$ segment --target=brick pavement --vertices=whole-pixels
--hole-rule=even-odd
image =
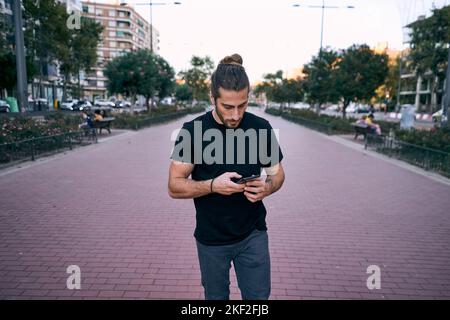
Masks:
[[[199,299],[203,297],[193,234],[195,213],[192,200],[172,200],[167,194],[168,159],[172,144],[169,137],[172,131],[193,115],[173,122],[103,140],[97,145],[80,148],[10,173],[0,172],[0,299]],[[272,264],[272,299],[450,299],[450,199],[448,186],[344,146],[295,124],[264,114],[280,132],[285,159],[286,182],[282,190],[265,200],[267,209]],[[73,264],[81,267],[81,290],[66,290],[66,267]],[[381,269],[381,290],[371,290],[366,287],[368,265],[378,265]],[[232,272],[232,299],[240,299],[233,271]]]

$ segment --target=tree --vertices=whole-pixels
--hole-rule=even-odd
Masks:
[[[161,57],[147,50],[141,50],[133,52],[129,52],[108,62],[104,73],[108,80],[108,91],[112,93],[117,93],[132,97],[134,101],[137,94],[143,95],[146,99],[146,106],[149,107],[148,101],[156,95],[161,98],[168,95],[171,91],[173,87],[174,77],[174,72],[172,67]]]
[[[208,100],[209,88],[208,81],[212,74],[214,66],[214,64],[211,58],[207,56],[202,58],[194,55],[190,62],[193,67],[185,71],[181,71],[179,74],[185,82],[192,90],[193,94],[193,98],[197,100]]]
[[[0,79],[0,87],[11,92],[15,88],[17,79],[15,49],[15,42],[14,31],[10,23],[7,22],[5,14],[0,14],[0,70],[2,71]],[[34,66],[34,57],[29,50],[26,50],[27,55],[26,56],[27,78],[30,81],[36,73],[36,69]]]
[[[352,101],[367,101],[374,96],[377,88],[383,84],[388,72],[388,56],[385,54],[379,54],[375,53],[366,45],[354,45],[342,51],[336,65],[336,83],[335,87],[343,103],[343,117],[345,118],[346,114],[345,109]]]
[[[24,10],[25,26],[26,30],[24,35],[26,48],[28,53],[31,57],[32,61],[38,61],[39,87],[40,87],[39,94],[40,98],[44,96],[42,81],[45,74],[45,67],[49,64],[59,61],[65,61],[69,55],[70,32],[66,25],[67,20],[69,16],[66,11],[65,5],[53,0],[42,0],[38,1],[32,0],[23,0]]]
[[[281,104],[286,103],[289,105],[293,102],[301,101],[303,98],[302,84],[300,78],[295,79],[291,79],[283,78],[283,72],[279,70],[271,75],[271,73],[264,75],[264,81],[255,88],[254,92],[258,95],[264,92],[269,100],[274,102],[281,103]]]
[[[431,71],[432,75],[431,83],[432,105],[437,105],[436,94],[439,82],[443,82],[445,75],[447,65],[448,51],[448,45],[450,42],[450,5],[443,8],[433,10],[433,15],[427,19],[419,20],[409,25],[411,29],[410,35],[411,39],[410,44],[411,50],[408,59],[412,68],[418,75],[423,77],[427,72]]]
[[[193,94],[191,89],[188,85],[184,83],[185,84],[177,84],[175,87],[175,96],[177,100],[182,101],[191,101],[193,98]]]
[[[78,87],[77,94],[78,98],[82,98],[82,92],[80,80],[80,75],[81,71],[89,72],[96,63],[97,61],[97,47],[101,39],[101,36],[103,29],[102,25],[94,20],[82,16],[80,29],[75,29],[71,31],[69,43],[69,49],[61,65],[60,70],[65,76],[66,81],[68,82],[70,78],[70,74],[76,76],[78,80]]]
[[[336,90],[336,66],[339,59],[338,53],[330,49],[322,49],[318,56],[314,56],[311,62],[304,65],[303,72],[305,76],[303,82],[303,88],[305,92],[306,100],[309,104],[316,107],[318,113],[321,105],[328,102],[337,102],[339,98],[339,94]]]
[[[388,72],[387,76],[383,85],[382,85],[376,90],[377,100],[380,103],[385,103],[387,108],[391,105],[397,101],[398,88],[399,76],[400,61],[400,57],[397,57],[395,60],[388,64]]]

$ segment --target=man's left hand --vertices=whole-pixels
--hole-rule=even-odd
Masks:
[[[244,194],[247,198],[249,201],[254,202],[260,201],[264,198],[268,196],[270,193],[270,184],[267,182],[260,179],[256,179],[248,182],[246,182],[246,186],[244,190]]]

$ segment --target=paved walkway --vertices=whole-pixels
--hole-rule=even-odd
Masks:
[[[176,121],[135,132],[129,132],[101,141],[98,145],[83,147],[12,172],[0,171],[0,298],[63,298],[94,298],[199,299],[203,297],[193,232],[195,221],[193,202],[189,200],[171,200],[167,194],[168,157],[171,149],[170,133],[193,115]],[[450,298],[450,187],[338,143],[315,132],[276,117],[264,115],[280,133],[285,160],[286,181],[282,191],[266,199],[272,263],[272,299],[351,298],[361,299],[426,298]],[[81,269],[81,290],[66,290],[66,267],[77,264]],[[378,265],[381,270],[381,289],[369,290],[366,285],[368,265]],[[240,298],[233,274],[232,281],[232,299]]]

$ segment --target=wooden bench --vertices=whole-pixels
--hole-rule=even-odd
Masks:
[[[370,125],[364,124],[353,123],[351,124],[355,131],[355,134],[354,139],[358,139],[356,138],[360,135],[363,135],[365,140],[367,134],[373,133],[373,129],[369,126]]]
[[[111,131],[111,123],[116,119],[113,117],[107,117],[101,120],[97,120],[93,122],[94,124],[94,129],[95,127],[98,131],[99,129],[99,134],[101,134],[102,129],[106,129],[110,135]]]

